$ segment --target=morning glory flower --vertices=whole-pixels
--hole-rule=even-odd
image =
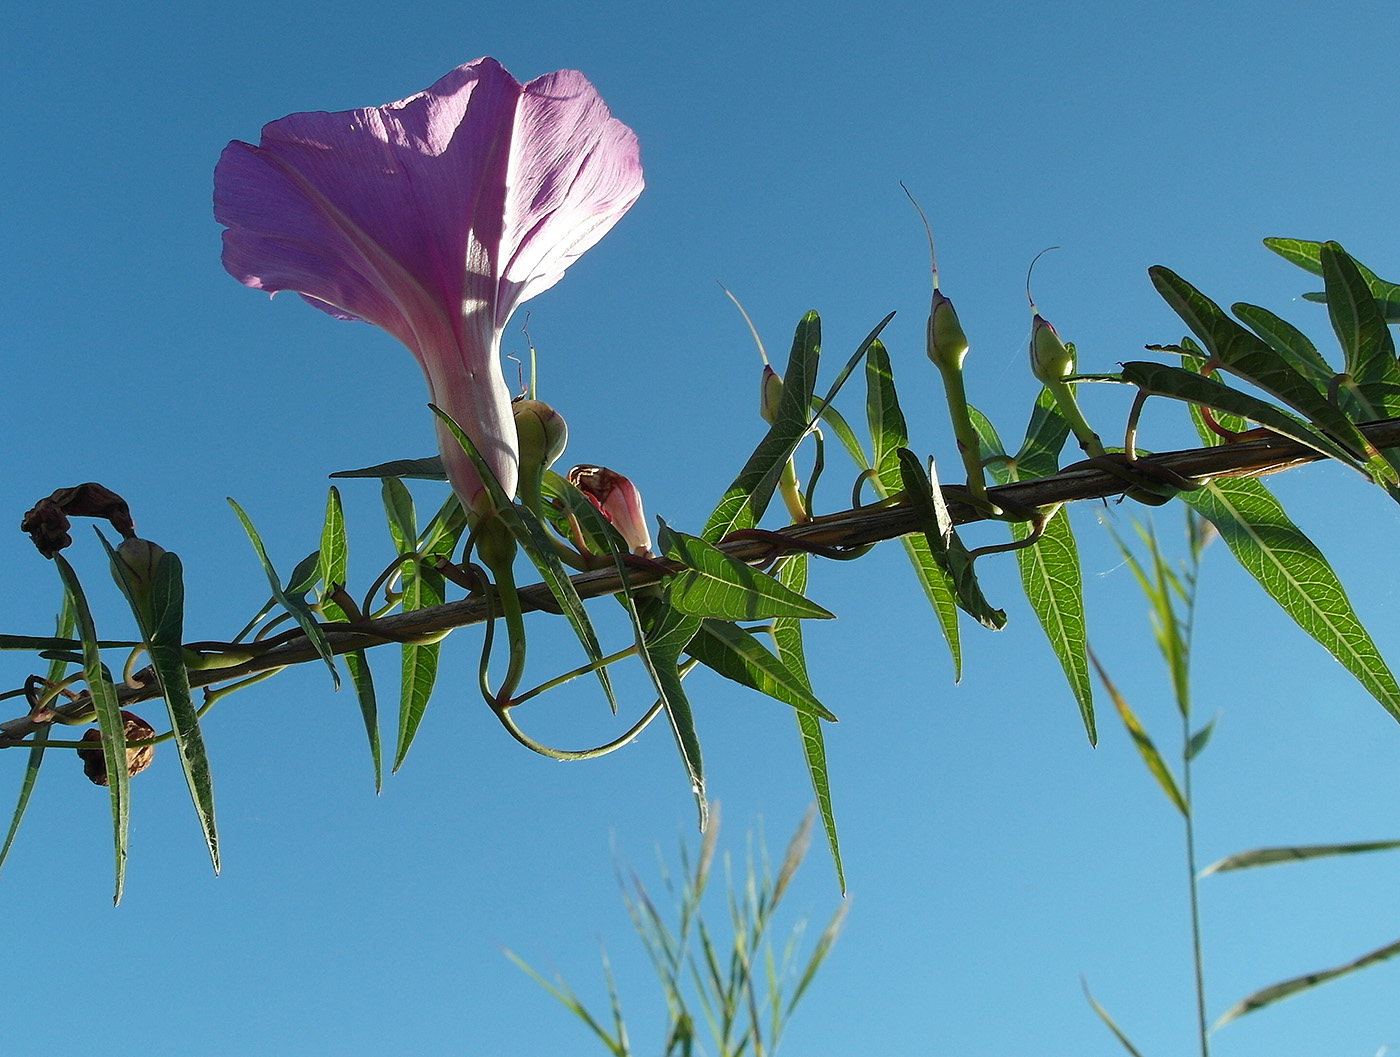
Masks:
[[[499,359],[500,338],[517,305],[549,287],[630,208],[644,187],[635,133],[615,119],[586,78],[576,71],[557,71],[521,85],[495,59],[483,58],[453,70],[424,92],[384,106],[349,111],[296,113],[264,126],[258,145],[234,141],[224,149],[215,171],[214,212],[223,232],[223,265],[236,279],[257,290],[294,290],[311,304],[339,318],[369,321],[398,338],[416,357],[426,377],[432,401],[451,416],[476,445],[508,494],[514,494],[518,470],[516,431]],[[480,479],[446,425],[435,425],[446,472],[467,509],[478,516],[490,508]]]

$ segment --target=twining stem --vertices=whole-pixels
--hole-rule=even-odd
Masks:
[[[517,706],[547,691],[579,677],[637,654],[637,647],[634,645],[564,673],[521,694],[514,696],[509,703],[511,707]]]

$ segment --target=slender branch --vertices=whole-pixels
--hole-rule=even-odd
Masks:
[[[1261,476],[1326,458],[1314,450],[1275,433],[1235,443],[1142,456],[1134,463],[1149,472],[1158,466],[1190,478]],[[487,601],[479,595],[439,605],[359,622],[352,628],[344,624],[323,624],[332,651],[339,654],[468,626],[486,619]],[[919,517],[907,504],[862,507],[813,518],[809,523],[787,527],[775,533],[793,540],[793,549],[860,547],[920,531]],[[1122,478],[1092,466],[1077,464],[1051,476],[1021,481],[989,489],[988,500],[1012,509],[1028,508],[1121,495],[1130,486]],[[190,670],[191,688],[209,686],[316,659],[319,655],[302,634],[297,634],[255,658],[226,668]],[[612,594],[622,589],[615,567],[575,575],[572,580],[582,599]],[[742,560],[773,559],[775,544],[767,533],[762,541],[740,539],[721,545],[726,552]],[[1359,428],[1377,448],[1400,447],[1399,418],[1365,424]],[[988,515],[959,499],[967,494],[963,488],[948,488],[944,494],[956,525],[986,520]],[[551,594],[543,583],[519,589],[522,612],[556,609]],[[27,715],[0,723],[0,743],[12,742],[33,733],[38,727]],[[674,565],[657,561],[651,568],[628,568],[629,581],[635,588],[660,581]],[[153,678],[141,687],[118,687],[122,707],[160,696]],[[92,711],[85,694],[54,708],[58,714],[73,715]]]

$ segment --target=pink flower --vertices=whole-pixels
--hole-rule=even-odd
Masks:
[[[480,451],[509,495],[517,484],[516,432],[499,360],[500,337],[516,306],[557,282],[571,263],[603,236],[640,195],[643,181],[635,134],[613,117],[591,84],[577,71],[558,71],[521,85],[493,59],[484,58],[453,70],[421,94],[384,106],[344,112],[297,113],[264,126],[258,146],[236,141],[225,147],[215,171],[214,212],[223,226],[223,266],[245,285],[268,291],[292,290],[337,318],[367,320],[395,336],[415,355],[426,377],[432,401],[456,420]],[[479,513],[488,508],[480,478],[445,425],[436,425],[447,475],[466,507]]]
[[[617,530],[634,554],[645,556],[650,555],[650,538],[640,494],[635,485],[622,475],[604,467],[582,465],[571,468],[566,479],[581,491]]]

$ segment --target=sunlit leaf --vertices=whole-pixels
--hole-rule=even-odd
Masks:
[[[1171,773],[1151,739],[1094,654],[1090,650],[1089,657],[1104,687],[1149,771],[1172,803],[1185,817],[1190,815],[1189,807]]]
[[[868,351],[866,363],[867,395],[867,416],[873,448],[871,485],[877,496],[884,500],[899,493],[905,488],[897,452],[908,445],[907,426],[898,401],[888,355],[882,343],[873,341]],[[955,682],[961,678],[962,655],[957,612],[956,589],[951,574],[935,556],[930,542],[924,534],[902,535],[900,541],[912,565],[921,587],[932,608],[951,655]],[[853,456],[860,450],[857,444]]]
[[[940,489],[931,476],[932,467],[926,472],[916,456],[907,449],[900,449],[898,457],[905,497],[920,522],[922,534],[934,558],[948,574],[953,585],[958,606],[991,630],[998,630],[1005,625],[1006,618],[1003,610],[993,608],[984,597],[974,571],[970,555],[955,532]]]
[[[181,560],[172,552],[164,552],[158,560],[145,607],[139,602],[138,585],[131,580],[127,566],[117,558],[117,553],[99,531],[98,536],[109,557],[114,576],[132,611],[166,705],[178,755],[215,874],[221,869],[211,773],[184,662],[183,635],[183,584]]]
[[[705,830],[708,820],[708,808],[700,744],[691,707],[682,685],[682,677],[677,665],[681,653],[699,629],[701,618],[682,613],[655,596],[639,599],[638,610],[645,632],[645,647],[642,658],[661,696],[697,806],[700,829]]]
[[[1101,1021],[1112,1033],[1124,1049],[1133,1057],[1144,1057],[1098,1002],[1094,999],[1087,986],[1087,982],[1081,980],[1085,996],[1091,1007]]]
[[[319,578],[323,585],[321,608],[327,619],[332,622],[349,620],[349,616],[331,596],[331,590],[346,585],[348,572],[348,539],[346,534],[340,492],[332,486],[328,494],[327,507],[321,536]],[[370,748],[376,793],[382,789],[382,752],[377,712],[377,702],[366,650],[354,650],[342,656],[355,689]]]
[[[1266,238],[1262,241],[1266,247],[1292,263],[1316,275],[1323,275],[1321,256],[1322,242],[1285,238]],[[1400,286],[1381,279],[1359,262],[1355,261],[1373,297],[1379,302],[1387,322],[1393,324],[1400,323]],[[1305,299],[1325,303],[1326,295],[1322,293],[1303,295]]]
[[[1329,316],[1345,357],[1345,370],[1356,387],[1352,391],[1359,404],[1364,419],[1381,419],[1400,414],[1400,368],[1396,361],[1396,349],[1385,318],[1356,263],[1338,243],[1328,242],[1321,247],[1320,257],[1325,281]]]
[[[273,597],[296,621],[313,647],[326,664],[332,676],[335,689],[339,689],[339,675],[335,667],[333,654],[323,631],[303,598],[290,595],[284,590],[280,579],[269,559],[260,537],[247,515],[235,500],[228,498],[253,547],[270,586]]]
[[[1400,841],[1390,841],[1260,848],[1229,856],[1212,864],[1201,871],[1201,876],[1249,868],[1327,857],[1400,849]]]
[[[1016,551],[1022,586],[1029,603],[1062,668],[1077,703],[1091,744],[1096,744],[1097,737],[1087,659],[1087,643],[1080,562],[1067,511],[1063,507],[1048,518],[1041,539],[1034,545]],[[1022,447],[1014,460],[1006,460],[1004,448],[991,422],[975,408],[969,407],[970,418],[979,435],[982,456],[998,484],[1051,475],[1058,469],[1058,456],[1070,431],[1049,390],[1042,390],[1034,409]],[[1033,529],[1025,523],[1011,523],[1010,528],[1014,540],[1026,539]]]
[[[43,760],[50,727],[45,725],[36,730],[29,752],[15,810],[3,844],[0,848],[0,868],[4,864],[13,845],[21,821],[26,811]],[[79,645],[76,640],[69,639],[73,632],[75,620],[72,600],[65,591],[61,609],[56,621],[55,634],[59,641],[73,641],[75,645]],[[51,686],[61,682],[67,670],[69,661],[64,660],[54,660],[50,664],[46,677],[47,683]]]
[[[658,542],[666,556],[687,567],[666,581],[666,598],[681,613],[724,620],[751,620],[782,616],[809,618],[833,618],[833,614],[781,584],[777,580],[726,554],[700,538],[670,529],[662,521]]]
[[[1186,752],[1186,758],[1193,761],[1207,746],[1214,730],[1215,720],[1213,719],[1203,727],[1193,733],[1189,740]]]
[[[102,664],[93,620],[78,577],[62,554],[55,554],[53,559],[73,608],[76,629],[81,639],[85,680],[98,723],[107,776],[112,815],[115,859],[114,905],[119,904],[124,886],[129,820],[129,772],[124,722],[114,686]]]
[[[724,677],[765,694],[798,710],[831,722],[837,718],[812,694],[810,687],[802,676],[789,670],[784,662],[767,649],[751,632],[728,621],[704,618],[699,631],[688,644],[685,652]]]
[[[842,894],[846,889],[833,810],[821,721],[807,713],[795,711],[805,759]],[[799,618],[776,618],[772,623],[774,644],[778,655],[789,671],[811,692],[803,642],[803,630]],[[806,590],[809,556],[805,554],[793,554],[779,562],[776,574],[784,585],[800,593]]]
[[[1289,979],[1257,991],[1243,999],[1219,1018],[1213,1026],[1214,1030],[1239,1017],[1316,986],[1387,960],[1400,953],[1400,939],[1343,965]]]
[[[1183,499],[1214,525],[1239,562],[1300,627],[1329,651],[1395,718],[1400,719],[1400,687],[1356,615],[1339,580],[1317,547],[1293,524],[1269,490],[1253,478],[1219,478],[1194,491],[1181,494]]]
[[[1231,311],[1257,334],[1318,390],[1324,392],[1336,372],[1319,353],[1310,339],[1290,323],[1265,308],[1241,302],[1231,305]]]

